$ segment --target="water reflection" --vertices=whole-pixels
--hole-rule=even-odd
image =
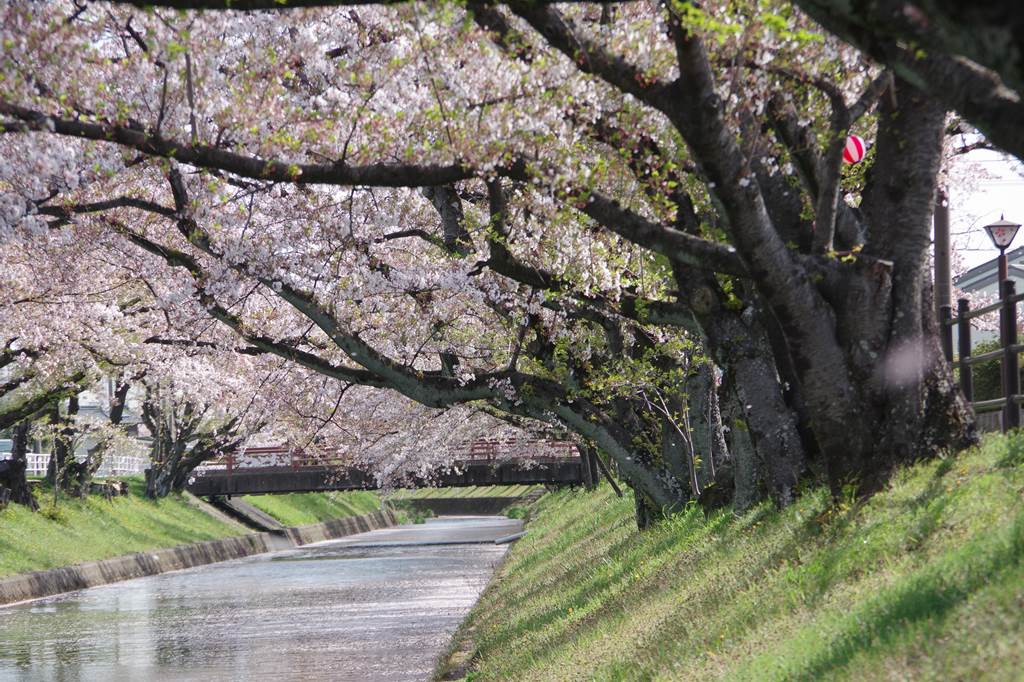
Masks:
[[[435,658],[488,579],[506,547],[490,544],[413,546],[405,544],[418,533],[433,542],[439,537],[480,539],[484,528],[496,537],[516,531],[515,522],[495,525],[493,518],[439,522],[401,531],[376,531],[361,539],[376,543],[393,537],[401,546],[361,546],[349,540],[121,583],[0,610],[0,680],[185,680],[189,679],[358,680],[426,680]]]

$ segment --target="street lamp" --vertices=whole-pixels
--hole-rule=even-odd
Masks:
[[[1000,220],[984,227],[994,245],[999,250],[1000,254],[998,258],[998,278],[1000,282],[1008,278],[1008,265],[1005,253],[1005,250],[1009,247],[1021,225],[1008,221],[1001,215]]]

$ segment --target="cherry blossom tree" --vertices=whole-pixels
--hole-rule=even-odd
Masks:
[[[951,111],[957,111],[983,132],[993,144],[1019,158],[1024,158],[1024,135],[1019,122],[1024,119],[1024,105],[1019,94],[1024,90],[1024,49],[1021,42],[1024,12],[1017,2],[962,3],[951,0],[877,0],[856,5],[835,0],[797,0],[797,4],[830,31],[862,49],[869,55],[936,99]]]
[[[826,35],[787,3],[734,2],[553,6],[534,3],[336,7],[260,12],[184,12],[56,3],[9,6],[0,19],[6,52],[0,122],[7,160],[1,171],[12,232],[48,229],[93,236],[146,281],[170,331],[213,319],[250,353],[267,354],[344,385],[388,389],[433,410],[465,406],[566,428],[613,459],[645,508],[678,508],[694,495],[740,488],[746,500],[762,485],[779,504],[788,503],[808,469],[822,473],[837,494],[847,483],[869,492],[884,483],[893,466],[972,441],[973,421],[939,353],[926,267],[931,215],[947,108],[903,70],[886,71],[868,55]],[[873,143],[866,164],[843,172],[842,148],[853,129]],[[192,9],[266,9],[276,2],[155,2]]]

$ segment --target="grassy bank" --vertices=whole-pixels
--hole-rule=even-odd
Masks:
[[[144,499],[142,482],[131,481],[131,494],[108,501],[94,495],[85,500],[62,498],[57,507],[44,513],[32,513],[22,506],[12,504],[0,512],[0,576],[51,568],[113,557],[135,552],[242,534],[247,531],[242,527],[220,521],[192,504],[184,496],[174,495],[158,501]],[[42,505],[50,504],[49,495],[39,495]]]
[[[509,485],[507,486],[480,486],[437,488],[424,488],[408,490],[402,489],[396,490],[388,495],[388,499],[425,499],[448,498],[499,497],[521,497],[535,490],[542,490],[544,486],[532,485]]]
[[[807,491],[796,505],[779,513],[765,505],[738,519],[725,510],[708,518],[694,509],[641,534],[634,530],[631,499],[618,499],[604,486],[597,493],[559,492],[540,501],[526,537],[515,545],[501,572],[462,627],[476,653],[469,680],[669,680],[708,679],[753,680],[885,679],[1020,680],[1024,664],[1024,435],[1008,438],[993,437],[981,448],[952,459],[927,463],[901,473],[889,489],[864,503],[833,506],[824,490]]]
[[[354,491],[350,492],[300,493],[278,495],[261,495],[243,496],[243,500],[272,516],[285,526],[298,526],[318,523],[332,519],[371,513],[380,509],[380,499],[376,493],[368,491]]]

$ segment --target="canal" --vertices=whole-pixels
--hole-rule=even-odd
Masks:
[[[389,528],[295,549],[109,585],[0,609],[0,680],[94,681],[123,680],[426,680],[450,637],[481,592],[508,546],[493,544],[493,539],[520,531],[522,522],[501,517],[445,517],[422,524]]]

